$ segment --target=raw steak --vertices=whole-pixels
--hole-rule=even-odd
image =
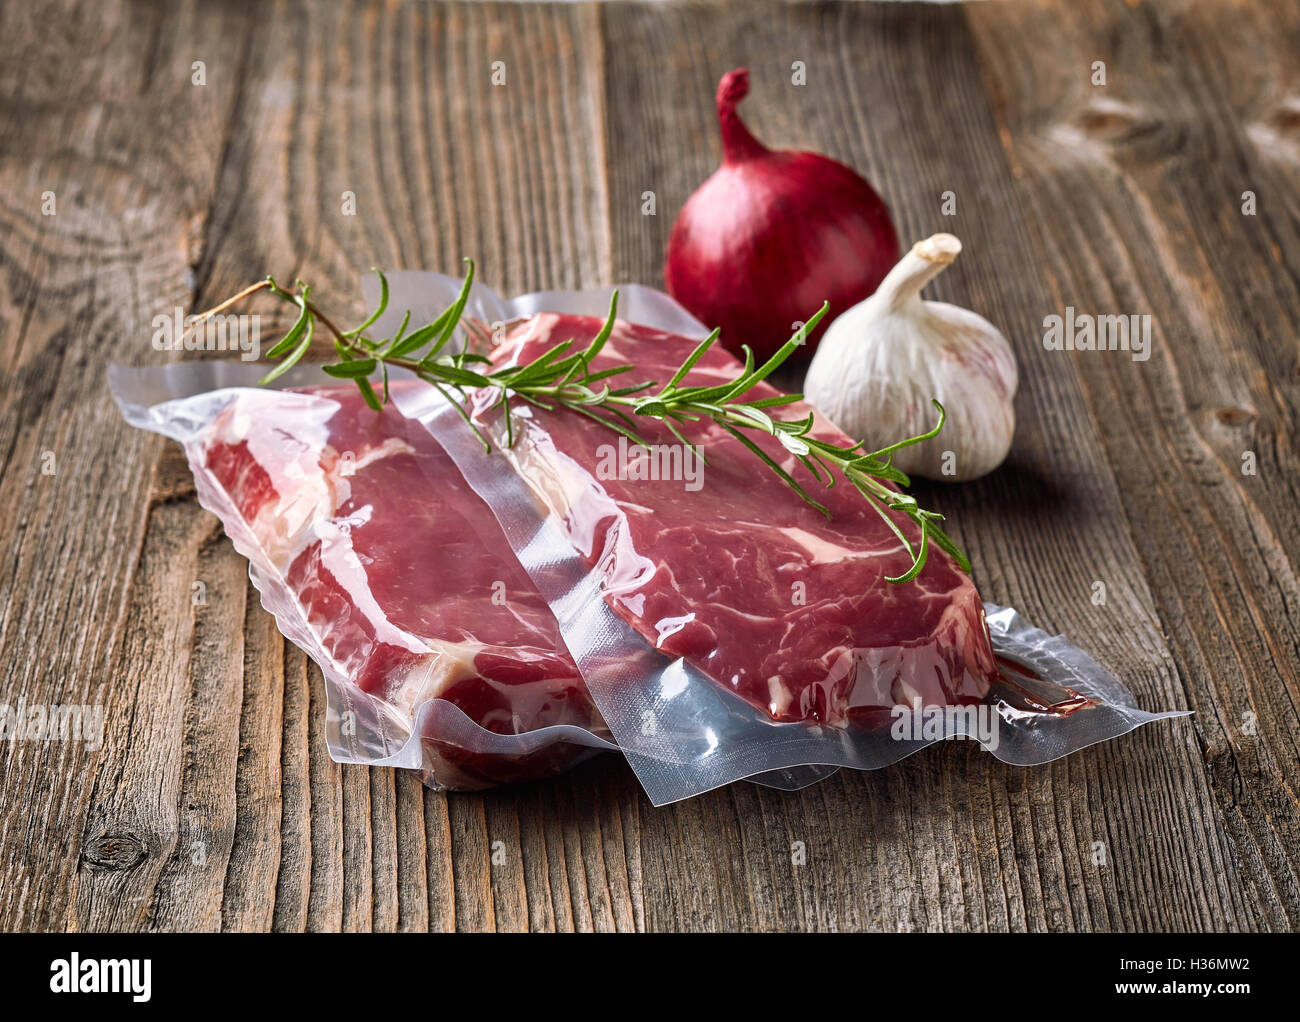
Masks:
[[[513,735],[554,724],[574,724],[602,734],[605,730],[547,606],[515,560],[489,509],[466,484],[438,443],[388,405],[381,414],[368,409],[351,384],[301,391],[245,391],[215,419],[200,448],[188,451],[194,472],[206,471],[226,493],[270,562],[296,595],[303,620],[332,659],[338,673],[408,717],[428,698],[448,699],[486,730]],[[436,757],[435,779],[451,787],[470,787],[556,772],[590,750],[558,743],[525,757],[478,756],[427,735],[426,752]]]
[[[516,468],[562,524],[575,550],[604,573],[606,600],[613,610],[668,656],[686,658],[709,676],[778,721],[811,721],[834,726],[878,720],[884,710],[919,699],[927,706],[973,703],[982,700],[997,672],[981,601],[972,582],[944,552],[932,547],[924,571],[911,583],[891,584],[884,577],[903,573],[911,561],[875,510],[844,480],[828,491],[770,437],[753,433],[767,451],[833,512],[831,521],[807,505],[740,443],[710,421],[683,427],[708,458],[700,480],[631,478],[648,473],[645,461],[635,469],[620,455],[618,434],[571,411],[543,409],[516,401],[513,405],[518,438],[510,456]],[[685,338],[619,322],[593,368],[632,363],[639,368],[614,385],[668,379],[696,344]],[[501,366],[531,361],[565,339],[585,347],[602,325],[595,318],[541,314],[510,323],[492,361]],[[740,364],[715,346],[687,377],[686,384],[716,384],[735,377]],[[667,429],[653,419],[637,420],[644,437],[679,461],[684,453]],[[501,440],[501,413],[487,410],[493,395],[479,394],[474,411]],[[819,416],[818,437],[846,445],[851,441]],[[784,418],[803,418],[811,409],[802,403],[775,410]],[[914,545],[920,536],[909,520],[893,515]],[[761,383],[749,397],[772,397],[778,391]]]

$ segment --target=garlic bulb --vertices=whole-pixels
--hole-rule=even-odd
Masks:
[[[806,398],[853,439],[862,440],[868,452],[932,429],[937,417],[931,398],[943,404],[948,417],[940,436],[897,451],[894,463],[905,472],[938,480],[969,480],[988,473],[1006,458],[1015,428],[1013,399],[1017,385],[1017,366],[1007,339],[982,316],[949,304],[920,299],[919,290],[953,261],[962,248],[955,235],[937,234],[916,244],[894,267],[871,297],[843,313],[830,325],[812,360],[804,388]]]

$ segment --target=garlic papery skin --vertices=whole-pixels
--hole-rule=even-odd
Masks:
[[[906,473],[944,481],[971,480],[992,471],[1007,457],[1015,427],[1013,400],[1019,378],[1012,348],[999,330],[981,316],[952,304],[923,300],[919,291],[955,259],[962,245],[954,235],[938,234],[917,243],[894,267],[871,297],[843,313],[830,325],[810,365],[804,388],[806,399],[869,452],[933,429],[938,416],[930,400],[939,400],[948,416],[939,436],[894,452],[894,464]]]

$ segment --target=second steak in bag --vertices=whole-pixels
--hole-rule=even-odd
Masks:
[[[328,681],[330,710],[327,726],[332,755],[338,760],[419,768],[436,787],[471,788],[556,773],[599,748],[614,748],[547,605],[511,553],[493,516],[429,433],[389,406],[373,412],[350,383],[281,391],[230,386],[193,394],[205,375],[253,370],[195,363],[155,369],[114,371],[114,391],[129,420],[183,442],[202,505],[217,514],[236,547],[250,561],[250,575],[283,632],[317,661]]]

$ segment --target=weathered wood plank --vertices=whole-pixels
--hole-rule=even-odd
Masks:
[[[1300,332],[1300,204],[1295,107],[1300,100],[1300,9],[1295,3],[1259,7],[1206,3],[1125,13],[1119,4],[1093,3],[1078,12],[1063,35],[1057,9],[1032,4],[1001,17],[971,10],[993,91],[999,96],[999,125],[1034,231],[1035,250],[1053,287],[1049,301],[1034,310],[1044,316],[1074,304],[1080,312],[1151,316],[1155,335],[1150,360],[1136,363],[1118,352],[1048,352],[1081,378],[1103,450],[1126,497],[1122,505],[1191,709],[1213,801],[1198,839],[1227,849],[1231,873],[1193,863],[1190,889],[1213,891],[1193,922],[1213,926],[1223,902],[1242,923],[1288,930],[1300,921],[1300,812],[1293,775],[1300,750],[1297,545],[1300,462],[1293,436],[1300,404],[1296,339]],[[1258,214],[1242,215],[1246,191],[1258,195]],[[1105,62],[1106,85],[1093,84],[1092,61]],[[1051,59],[1038,47],[1055,39]],[[1123,15],[1126,32],[1108,31]]]
[[[1300,917],[1300,817],[1295,800],[1300,672],[1296,555],[1298,333],[1300,10],[1221,4],[1036,3],[1021,5],[493,5],[357,4],[247,12],[233,5],[69,5],[55,17],[6,6],[0,17],[0,493],[0,701],[99,703],[108,711],[105,746],[16,742],[0,754],[0,926],[9,929],[1291,929]],[[371,264],[454,270],[464,254],[503,292],[660,278],[662,248],[678,206],[716,164],[712,92],[721,72],[744,62],[754,74],[746,118],[769,143],[821,149],[862,169],[889,199],[904,239],[952,229],[968,251],[933,290],[1002,324],[1021,358],[1020,428],[1009,465],[975,485],[923,487],[923,499],[949,513],[986,593],[1073,637],[1124,677],[1145,705],[1196,708],[1196,721],[1162,725],[1032,772],[1007,768],[966,745],[932,749],[884,772],[842,774],[798,794],[740,785],[659,811],[649,807],[626,766],[606,756],[553,781],[478,794],[430,793],[412,776],[330,763],[324,746],[321,675],[260,610],[241,560],[195,501],[180,452],[121,424],[102,386],[105,361],[148,362],[147,323],[157,311],[212,303],[264,272],[309,278],[332,305],[359,307],[357,274]],[[1069,305],[1101,312],[1151,312],[1158,341],[1148,363],[1043,351],[1042,318]],[[1087,82],[1093,59],[1107,61],[1110,85],[1099,91]],[[1257,192],[1259,216],[1240,216],[1243,190]],[[790,85],[791,61],[806,61],[808,85]],[[40,216],[44,190],[57,192],[58,216]],[[939,215],[944,190],[957,194],[957,217]],[[1258,475],[1240,475],[1243,451],[1255,451]],[[643,191],[656,192],[657,216],[641,216]],[[205,61],[206,86],[191,85],[191,61]]]
[[[0,504],[7,508],[0,529],[0,631],[6,703],[84,704],[107,711],[107,743],[95,752],[76,742],[7,743],[0,769],[0,917],[7,928],[144,926],[155,910],[153,885],[180,838],[181,733],[194,622],[188,589],[209,525],[193,506],[152,488],[152,462],[163,445],[121,424],[104,387],[104,365],[111,356],[144,362],[158,357],[149,346],[148,319],[158,309],[188,303],[188,243],[213,193],[218,148],[199,126],[229,109],[234,91],[229,82],[194,88],[178,41],[212,31],[219,17],[212,11],[153,12],[125,5],[66,6],[63,10],[7,7],[0,16],[0,182],[0,343],[5,369],[0,395]],[[197,876],[196,925],[209,925],[214,861],[219,864],[234,820],[228,812],[208,834],[215,855]],[[142,63],[142,37],[177,50],[170,62]],[[176,542],[174,566],[164,562],[164,536]],[[239,675],[239,613],[230,671]],[[155,543],[142,541],[150,518],[159,530]],[[41,213],[46,191],[54,195],[54,215]]]
[[[325,817],[325,808],[312,799],[313,739],[308,723],[312,702],[306,656],[287,643],[282,648],[284,702],[281,709],[283,721],[280,744],[281,812],[280,843],[275,887],[262,889],[275,891],[271,930],[297,932],[307,930],[313,885],[316,879],[313,836],[315,819]]]

